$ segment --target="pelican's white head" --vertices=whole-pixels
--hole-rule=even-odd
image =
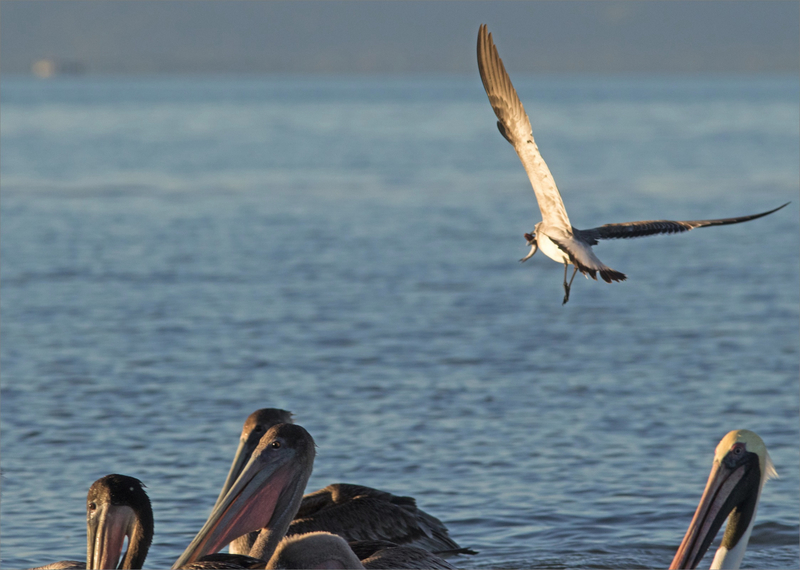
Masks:
[[[744,430],[734,430],[728,433],[720,442],[716,448],[715,453],[715,463],[723,461],[726,455],[731,452],[735,452],[736,444],[742,444],[743,448],[748,452],[754,453],[758,456],[761,475],[760,485],[762,486],[769,479],[779,477],[767,449],[762,439],[755,432],[743,429]]]
[[[755,432],[747,430],[736,430],[728,433],[717,446],[711,472],[704,492],[689,528],[669,568],[696,568],[722,525],[727,518],[726,530],[720,547],[715,555],[711,568],[738,568],[743,558],[754,523],[761,491],[766,480],[778,476],[763,441]]]

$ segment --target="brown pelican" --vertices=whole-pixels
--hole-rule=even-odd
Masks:
[[[413,545],[444,556],[455,554],[476,554],[473,550],[462,548],[450,538],[447,528],[439,519],[417,508],[415,498],[397,496],[387,492],[359,485],[337,483],[304,496],[298,512],[287,531],[288,536],[319,531],[325,531],[340,535],[349,541],[381,540],[400,545]],[[292,414],[284,409],[264,408],[253,412],[245,421],[237,450],[224,485],[217,501],[217,506],[243,469],[264,433],[271,427],[279,423],[292,423]],[[233,540],[229,549],[231,553],[249,554],[258,533],[251,533]]]
[[[138,479],[123,475],[111,474],[94,481],[87,495],[87,562],[63,561],[40,567],[41,569],[72,568],[105,569],[109,568],[138,569],[142,567],[152,541],[154,525],[151,505],[142,483]],[[128,549],[122,557],[122,550],[126,536],[128,540]]]
[[[369,541],[373,548],[365,551],[365,543],[349,544],[340,536],[326,532],[314,532],[308,534],[286,537],[279,545],[266,567],[272,569],[352,568],[357,569],[364,568],[372,570],[406,568],[404,569],[452,570],[456,568],[444,560],[423,549],[411,546],[400,546],[380,541]]]
[[[741,217],[710,220],[684,221],[659,220],[609,224],[587,230],[580,230],[572,226],[555,182],[534,141],[530,121],[513,86],[486,26],[481,24],[478,37],[477,54],[480,75],[491,105],[498,119],[498,128],[505,139],[513,145],[530,179],[542,216],[542,221],[536,224],[532,232],[524,235],[531,250],[520,262],[524,262],[541,249],[546,256],[564,265],[564,304],[568,301],[571,285],[577,271],[596,280],[597,272],[606,283],[626,280],[626,275],[603,264],[593,253],[592,248],[601,239],[631,238],[659,234],[681,233],[695,228],[739,223],[763,217],[785,207],[788,203],[767,212]],[[572,276],[567,283],[567,271],[570,264],[575,265]]]
[[[149,498],[144,490],[145,486],[139,479],[123,475],[111,474],[97,480],[90,488],[87,497],[87,562],[65,560],[31,570],[101,570],[110,568],[129,569],[142,569],[154,535],[154,518]],[[263,566],[263,561],[242,555],[217,554],[204,557],[190,567],[200,570],[250,568],[259,563]],[[123,544],[127,536],[128,550],[122,555]]]
[[[215,506],[203,527],[174,565],[173,569],[182,567],[197,560],[204,555],[214,553],[237,537],[261,529],[250,555],[267,561],[283,537],[302,500],[302,494],[312,470],[315,453],[315,445],[312,437],[302,427],[292,424],[283,423],[272,427],[264,434],[249,460],[224,496]]]
[[[693,568],[697,567],[727,517],[728,521],[724,536],[711,565],[712,569],[738,569],[743,557],[755,522],[756,512],[762,488],[767,479],[778,476],[762,438],[750,430],[736,430],[728,433],[717,446],[711,472],[699,505],[685,536],[671,564],[670,569]]]
[[[214,553],[237,537],[261,529],[249,556],[261,558],[264,564],[271,563],[274,554],[300,505],[304,488],[312,471],[315,452],[315,445],[312,437],[300,426],[285,423],[271,427],[261,439],[248,462],[221,501],[217,503],[204,526],[174,565],[173,569],[187,567],[203,556]],[[406,567],[400,559],[393,559],[390,563],[393,568]],[[438,566],[426,565],[431,569]]]

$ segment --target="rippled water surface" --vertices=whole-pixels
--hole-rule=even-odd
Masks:
[[[577,278],[569,304],[561,307],[563,268],[539,254],[522,266],[516,261],[528,251],[522,236],[540,218],[530,187],[512,148],[502,138],[477,76],[463,79],[240,79],[3,81],[2,121],[2,563],[7,569],[85,556],[85,494],[94,479],[116,471],[145,481],[155,509],[156,535],[147,566],[168,567],[205,521],[226,474],[244,418],[258,407],[291,409],[319,444],[310,490],[339,480],[415,496],[422,507],[445,521],[458,541],[481,554],[456,560],[462,567],[664,567],[669,563],[699,500],[718,440],[730,429],[751,428],[765,439],[781,478],[766,484],[745,566],[763,568],[797,567],[800,562],[798,415],[798,178],[798,83],[796,79],[639,79],[515,78],[539,145],[560,187],[573,224],[581,228],[635,219],[728,217],[763,211],[792,200],[785,210],[748,224],[697,230],[685,235],[600,244],[594,250],[606,264],[628,274],[628,282],[610,285]]]

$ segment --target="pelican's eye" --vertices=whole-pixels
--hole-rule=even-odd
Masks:
[[[87,509],[91,511],[92,511],[96,510],[97,506],[95,502],[90,502],[89,504],[88,502]]]
[[[744,445],[740,443],[739,444],[735,444],[732,449],[732,451],[735,455],[740,456],[744,451]]]
[[[281,448],[281,443],[278,441],[273,441],[272,443],[271,441],[270,447],[274,449],[278,449]]]

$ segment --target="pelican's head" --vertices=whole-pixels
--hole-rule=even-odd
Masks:
[[[737,568],[743,557],[753,526],[762,487],[766,480],[778,476],[763,441],[755,432],[747,430],[736,430],[728,433],[717,446],[711,472],[704,492],[689,528],[669,568],[696,568],[724,522],[729,519],[721,545],[714,558],[711,568]]]
[[[314,440],[305,429],[297,425],[284,423],[272,427],[263,435],[250,459],[224,497],[217,503],[203,527],[172,568],[179,568],[197,560],[204,555],[214,553],[239,536],[264,528],[272,530],[282,526],[281,537],[298,508],[307,482],[312,470],[315,453]]]
[[[291,412],[275,408],[264,408],[255,411],[246,418],[240,437],[240,441],[227,477],[215,505],[222,500],[252,455],[263,435],[273,426],[283,423],[293,423]]]
[[[728,433],[720,442],[715,451],[715,463],[726,460],[731,461],[731,457],[739,457],[745,452],[755,454],[759,460],[759,467],[761,474],[760,485],[763,485],[766,480],[779,477],[767,449],[762,439],[756,433],[749,430],[735,430]]]
[[[87,495],[87,569],[96,569],[117,568],[126,536],[128,537],[128,549],[119,568],[134,568],[142,566],[153,538],[153,515],[150,501],[140,480],[124,475],[111,474],[101,478],[93,483]]]

